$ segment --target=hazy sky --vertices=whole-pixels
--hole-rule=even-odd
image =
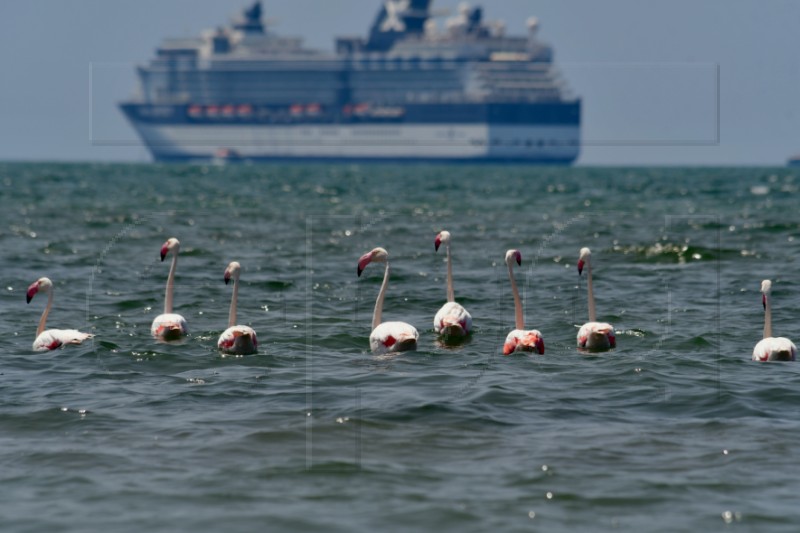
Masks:
[[[525,19],[535,15],[541,23],[540,38],[555,46],[556,61],[573,92],[583,98],[583,148],[579,164],[748,164],[783,165],[787,157],[800,151],[800,2],[794,0],[494,0],[482,2],[487,20],[505,19],[508,33],[525,33]],[[115,105],[132,94],[136,85],[135,66],[149,60],[162,38],[198,35],[200,31],[225,23],[251,0],[3,0],[0,4],[0,159],[51,160],[149,160],[149,155]],[[266,15],[277,33],[304,37],[308,45],[331,51],[336,35],[365,35],[381,0],[263,0]],[[434,7],[455,12],[459,0],[435,0]]]

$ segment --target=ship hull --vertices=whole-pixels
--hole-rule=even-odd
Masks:
[[[310,123],[287,125],[263,124],[201,124],[141,121],[129,116],[132,124],[156,161],[202,161],[219,160],[221,153],[229,155],[221,159],[253,161],[286,160],[337,160],[491,162],[518,162],[548,164],[571,164],[578,157],[580,149],[580,129],[579,125],[491,124],[442,123],[438,124],[316,124]]]

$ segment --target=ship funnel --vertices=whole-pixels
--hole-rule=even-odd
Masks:
[[[371,28],[366,47],[367,51],[386,51],[392,48],[394,42],[407,36],[420,36],[424,34],[426,21],[431,17],[430,8],[431,0],[386,0],[379,12]]]

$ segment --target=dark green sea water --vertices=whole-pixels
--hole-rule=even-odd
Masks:
[[[800,527],[800,363],[751,363],[751,350],[762,334],[761,279],[773,279],[774,333],[799,340],[800,171],[780,168],[682,168],[656,169],[423,166],[221,166],[0,164],[0,266],[3,272],[0,349],[0,531],[78,531],[609,531],[797,531]],[[368,352],[371,315],[383,271],[378,265],[356,278],[357,257],[379,245],[389,250],[393,269],[383,319],[410,321],[421,333],[419,352],[377,358]],[[476,331],[470,343],[453,349],[436,344],[431,318],[445,300],[444,253],[434,253],[433,239],[441,228],[452,232],[456,298],[472,312]],[[592,247],[598,317],[616,324],[618,349],[591,357],[575,351],[576,328],[586,320],[586,297],[574,265],[582,246]],[[158,344],[149,337],[150,321],[161,311],[168,264],[159,262],[160,245],[171,235],[182,241],[175,291],[176,311],[186,316],[192,336],[182,344]],[[25,288],[42,275],[55,282],[55,304],[47,325],[95,332],[94,342],[49,353],[30,350],[44,297],[25,305]],[[546,355],[502,357],[502,341],[514,325],[513,305],[503,258],[507,248],[519,248],[524,264],[518,271],[527,325],[543,332]],[[230,289],[221,282],[225,266],[234,259],[243,265],[238,319],[259,333],[260,352],[246,357],[220,357],[215,340],[226,326]]]

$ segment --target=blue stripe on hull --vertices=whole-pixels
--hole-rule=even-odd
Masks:
[[[445,123],[457,125],[482,124],[497,125],[580,125],[581,101],[569,102],[537,103],[457,104],[405,104],[391,109],[402,109],[402,115],[380,115],[377,108],[374,115],[345,114],[339,109],[324,109],[315,115],[290,116],[285,108],[251,106],[247,115],[225,114],[218,110],[225,106],[214,106],[218,109],[213,116],[208,115],[208,106],[201,106],[198,112],[189,111],[196,106],[184,105],[163,105],[128,102],[120,104],[120,108],[131,122],[167,125],[264,125],[287,126],[390,124],[395,125],[419,125]]]
[[[311,156],[295,157],[261,157],[228,159],[206,158],[187,156],[158,156],[153,154],[155,161],[162,163],[207,163],[222,162],[226,164],[267,163],[293,163],[324,164],[339,163],[398,164],[414,163],[421,164],[517,164],[549,166],[567,166],[573,164],[577,158],[542,158],[538,159],[524,158],[505,158],[491,157],[469,158],[420,158],[348,157],[315,157]]]

